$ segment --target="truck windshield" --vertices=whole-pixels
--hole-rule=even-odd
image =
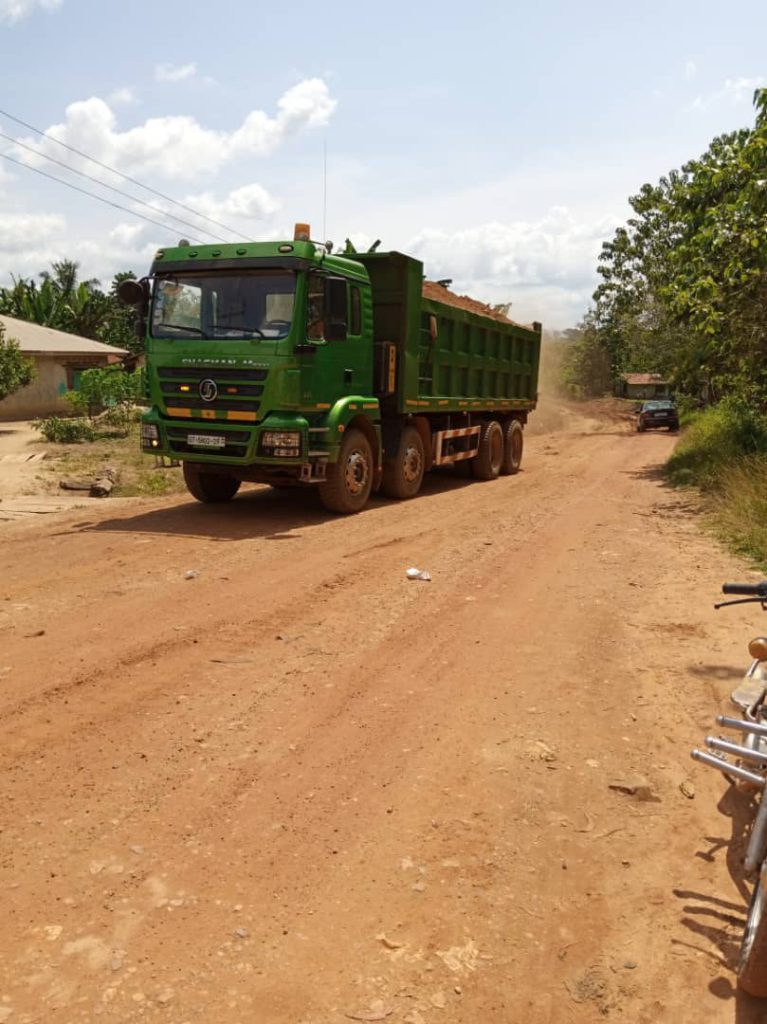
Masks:
[[[222,271],[160,275],[155,278],[151,312],[151,336],[155,338],[196,338],[230,340],[281,339],[289,334],[292,322],[295,293],[295,273],[283,270],[257,270],[232,273]]]

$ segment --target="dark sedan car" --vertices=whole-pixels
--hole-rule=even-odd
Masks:
[[[638,410],[636,430],[640,432],[650,429],[665,427],[672,431],[677,431],[679,427],[678,413],[674,402],[670,400],[654,400],[644,402]]]

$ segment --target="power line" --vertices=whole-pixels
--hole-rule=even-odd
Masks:
[[[169,226],[107,199],[63,179],[48,173],[39,168],[32,167],[4,153],[0,153],[0,157],[27,170],[31,171],[51,180],[62,184],[71,189],[96,200],[104,204],[132,215],[155,225],[166,231],[170,230]]]
[[[208,229],[202,228],[117,188],[69,165],[50,156],[46,156],[23,142],[0,131],[0,138],[6,139],[15,145],[32,153],[41,158],[59,166],[70,172],[86,179],[94,183],[136,203],[194,230],[208,235],[219,242],[226,243],[228,240],[215,234]]]
[[[4,110],[0,109],[0,115],[5,117],[26,128],[40,136],[62,147],[145,190],[213,224],[247,241],[252,241],[250,237],[206,215],[199,213],[191,207],[161,192],[67,144]]]

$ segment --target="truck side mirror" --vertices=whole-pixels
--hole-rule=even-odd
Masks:
[[[345,278],[337,277],[328,277],[325,286],[325,325],[324,336],[327,341],[341,341],[346,340],[348,331],[348,286]]]
[[[138,307],[141,313],[144,314],[148,301],[148,290],[145,283],[131,279],[125,279],[118,284],[117,291],[117,295],[120,301],[125,305]]]

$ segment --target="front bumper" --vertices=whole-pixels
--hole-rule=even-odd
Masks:
[[[167,419],[154,407],[142,416],[141,433],[141,445],[144,452],[202,464],[212,464],[245,467],[257,465],[295,470],[298,476],[302,465],[322,459],[327,460],[327,452],[317,449],[317,442],[313,440],[311,453],[309,443],[310,433],[308,421],[300,415],[269,414],[259,425],[249,426],[218,422],[214,424],[209,420]],[[289,448],[268,449],[263,446],[264,435],[272,433],[297,435],[298,444]]]

